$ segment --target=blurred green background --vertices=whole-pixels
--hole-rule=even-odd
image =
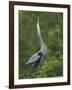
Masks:
[[[30,78],[39,78],[52,77],[56,77],[63,76],[63,13],[46,12],[39,12],[29,11],[25,11],[19,10],[19,79]],[[34,68],[33,69],[31,65],[25,65],[26,61],[36,52],[40,49],[39,38],[38,39],[36,28],[37,16],[39,16],[40,22],[41,34],[44,41],[48,49],[48,55],[44,58],[42,62],[38,67]]]

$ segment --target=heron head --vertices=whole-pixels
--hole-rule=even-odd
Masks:
[[[37,25],[37,32],[39,36],[40,34],[40,29],[39,20],[39,16],[37,16],[37,22],[36,27]]]

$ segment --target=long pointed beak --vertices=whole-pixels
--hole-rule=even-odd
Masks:
[[[39,16],[37,16],[37,21],[39,24]]]

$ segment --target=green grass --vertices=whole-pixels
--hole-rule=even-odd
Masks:
[[[30,78],[39,78],[52,77],[56,77],[63,76],[63,28],[62,30],[63,26],[63,14],[61,13],[45,12],[40,12],[24,11],[19,11],[19,79]],[[48,49],[48,55],[45,57],[40,65],[34,69],[33,69],[31,65],[25,65],[25,63],[34,53],[40,49],[39,39],[37,35],[36,28],[37,15],[38,17],[39,15],[40,20],[41,34],[44,41]]]

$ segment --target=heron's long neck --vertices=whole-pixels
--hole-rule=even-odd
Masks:
[[[44,42],[42,38],[41,33],[38,33],[38,36],[40,41],[40,45],[42,45]]]
[[[37,33],[40,40],[40,44],[42,45],[44,43],[42,38],[41,35],[39,22],[39,16],[37,19]]]
[[[41,36],[40,29],[39,20],[39,16],[37,19],[37,33],[40,40],[40,43],[41,49],[40,49],[44,56],[47,52],[47,48]]]

